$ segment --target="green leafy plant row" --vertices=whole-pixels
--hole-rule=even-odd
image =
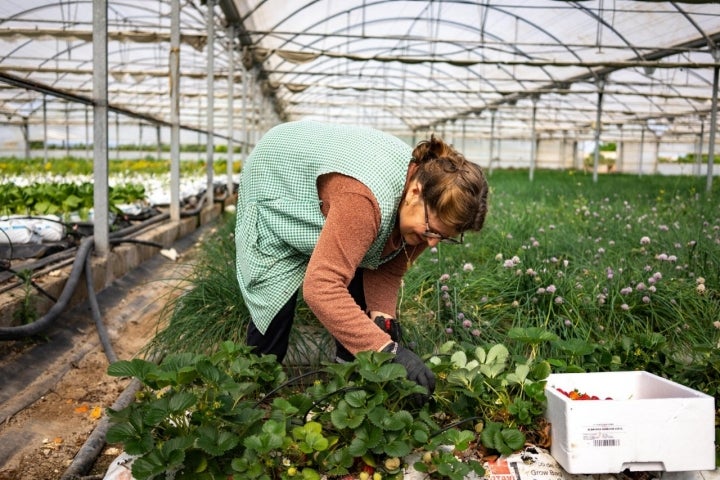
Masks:
[[[227,341],[213,354],[180,353],[168,356],[159,365],[140,359],[116,362],[108,368],[109,375],[138,378],[144,384],[134,403],[119,411],[109,410],[112,425],[107,434],[108,443],[121,443],[127,453],[136,456],[132,466],[133,477],[139,480],[163,478],[170,473],[177,479],[320,479],[323,474],[332,478],[352,474],[365,478],[401,479],[405,460],[411,453],[419,453],[413,467],[430,478],[460,480],[472,472],[483,475],[482,454],[489,453],[510,454],[525,445],[527,432],[541,422],[545,404],[544,387],[551,368],[547,362],[514,363],[503,344],[466,350],[450,341],[427,361],[439,379],[436,391],[427,402],[425,389],[408,380],[404,367],[392,361],[392,354],[362,351],[353,363],[328,364],[290,380],[273,356],[256,356],[246,347]],[[466,452],[466,460],[460,460],[457,453]]]
[[[35,178],[40,174],[47,175],[92,175],[94,168],[94,163],[92,159],[70,156],[60,158],[54,158],[46,161],[39,157],[28,158],[0,157],[0,176],[21,176],[25,175]],[[170,174],[170,160],[148,156],[142,159],[110,159],[108,163],[110,174]],[[183,160],[180,164],[181,174],[187,175],[206,174],[206,160]],[[222,174],[226,172],[227,164],[226,159],[215,159],[213,165],[215,174]],[[241,168],[241,162],[237,159],[233,164],[233,172],[238,173]]]
[[[87,218],[87,212],[93,207],[94,199],[94,188],[92,183],[86,182],[80,184],[70,183],[35,183],[24,186],[9,182],[0,184],[0,215],[12,215],[16,214],[35,215],[53,214],[63,216],[72,212],[78,212],[82,218]],[[109,188],[109,210],[119,214],[118,204],[131,204],[145,199],[145,190],[142,185],[134,184],[126,184]]]

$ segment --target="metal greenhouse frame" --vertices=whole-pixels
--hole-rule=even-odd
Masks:
[[[712,188],[717,122],[718,73],[720,66],[720,4],[711,1],[549,0],[71,0],[7,0],[0,3],[0,141],[6,153],[31,156],[31,141],[42,140],[44,158],[53,142],[94,156],[97,211],[107,204],[107,162],[110,150],[124,143],[143,143],[143,129],[155,130],[154,147],[160,157],[160,145],[169,138],[171,162],[171,218],[179,219],[178,196],[180,144],[195,140],[206,145],[208,199],[212,201],[214,144],[227,143],[229,188],[233,152],[238,145],[243,159],[263,132],[278,122],[304,118],[370,125],[412,141],[434,130],[460,146],[470,158],[489,169],[516,166],[528,168],[531,181],[535,168],[581,168],[583,145],[591,145],[593,180],[598,181],[600,143],[617,143],[617,171],[641,174],[656,171],[662,153],[696,155],[690,174],[706,176],[707,190]],[[97,217],[95,239],[99,253],[108,249],[107,218]]]

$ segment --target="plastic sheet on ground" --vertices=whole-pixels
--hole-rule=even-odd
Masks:
[[[621,475],[605,474],[595,474],[591,475],[571,474],[565,471],[550,454],[547,450],[534,446],[528,446],[522,450],[506,457],[500,457],[484,464],[485,476],[481,477],[473,473],[466,476],[466,480],[610,480],[617,479]],[[133,457],[124,452],[113,461],[102,480],[134,480],[131,473]],[[707,480],[719,478],[716,472],[657,472],[646,478],[661,478],[665,480]],[[415,470],[412,466],[419,458],[419,454],[411,454],[405,459],[408,466],[405,472],[404,480],[427,480],[427,474]],[[175,475],[169,474],[164,478],[172,479]],[[327,476],[322,479],[327,480]]]

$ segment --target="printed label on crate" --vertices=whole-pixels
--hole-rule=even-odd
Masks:
[[[528,446],[522,451],[511,455],[507,457],[499,457],[493,461],[485,463],[486,472],[484,480],[571,480],[573,476],[564,471],[554,458],[546,450],[533,446]]]
[[[586,426],[582,432],[582,441],[586,447],[598,447],[602,448],[609,447],[620,447],[624,445],[624,439],[626,432],[623,425],[608,423],[599,423]]]

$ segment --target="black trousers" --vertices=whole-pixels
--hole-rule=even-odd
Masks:
[[[275,354],[279,363],[283,361],[288,349],[290,334],[294,319],[298,295],[297,291],[286,303],[272,320],[265,334],[261,333],[252,321],[248,325],[246,344],[252,347],[255,354]],[[362,269],[357,269],[353,278],[348,286],[348,290],[354,300],[363,311],[367,309],[364,292]],[[354,357],[336,338],[336,356],[345,361],[351,361]]]

